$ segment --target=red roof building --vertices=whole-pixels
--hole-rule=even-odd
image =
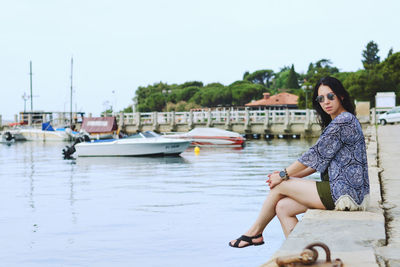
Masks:
[[[270,96],[270,93],[263,93],[263,99],[258,100],[245,104],[246,107],[257,108],[280,109],[284,109],[288,108],[290,109],[294,109],[298,108],[298,96],[296,95],[285,92]]]

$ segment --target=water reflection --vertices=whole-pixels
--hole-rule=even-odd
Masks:
[[[190,163],[186,159],[180,156],[172,156],[168,157],[79,157],[73,161],[79,166],[92,166],[96,165],[107,166],[125,166],[140,165],[144,164],[148,165],[161,164],[181,164]]]
[[[0,228],[9,230],[2,232],[3,245],[0,249],[4,255],[14,255],[3,262],[4,266],[154,266],[259,266],[280,246],[283,236],[278,222],[273,222],[268,228],[264,238],[271,241],[269,245],[238,252],[227,246],[227,242],[243,232],[255,218],[268,190],[265,184],[266,174],[286,166],[298,157],[311,145],[307,140],[290,140],[249,141],[243,149],[201,147],[197,156],[191,147],[179,157],[90,157],[63,161],[61,152],[66,143],[37,143],[33,142],[17,143],[10,147],[4,146],[0,147],[0,208],[4,214],[0,223]]]

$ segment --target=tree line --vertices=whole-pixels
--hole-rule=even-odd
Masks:
[[[348,91],[353,100],[362,101],[370,101],[371,107],[375,106],[375,98],[376,92],[394,91],[397,96],[396,102],[400,101],[400,52],[394,53],[392,48],[383,62],[378,55],[378,46],[374,41],[370,41],[362,52],[363,69],[353,72],[342,72],[328,59],[323,59],[310,63],[306,73],[297,73],[293,65],[285,66],[276,72],[270,69],[264,69],[251,72],[246,71],[241,79],[227,85],[216,83],[204,84],[200,81],[192,81],[181,84],[169,84],[161,82],[151,85],[138,87],[133,98],[135,110],[140,112],[163,111],[187,111],[191,109],[209,107],[220,107],[243,106],[253,100],[261,99],[264,92],[268,92],[272,95],[285,90],[299,96],[299,108],[306,108],[306,93],[308,97],[307,107],[312,109],[312,88],[321,78],[329,75],[339,79]],[[124,108],[123,112],[133,112],[132,107]]]

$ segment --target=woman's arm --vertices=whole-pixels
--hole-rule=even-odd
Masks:
[[[306,173],[304,172],[308,171],[308,167],[296,160],[296,161],[286,168],[286,171],[289,177],[292,177],[296,175]],[[267,181],[271,189],[282,182],[282,178],[279,176],[279,172],[277,171],[273,173],[268,175],[269,179]]]
[[[317,171],[309,167],[307,167],[307,168],[299,172],[289,176],[299,178],[301,178],[311,175],[311,174],[316,172]]]
[[[296,161],[292,163],[289,167],[286,168],[287,173],[289,177],[303,177],[305,176],[299,176],[299,174],[302,175],[301,174],[309,169],[313,170],[313,169],[308,167],[297,160]]]

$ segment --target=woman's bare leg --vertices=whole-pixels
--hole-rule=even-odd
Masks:
[[[298,214],[303,213],[307,210],[306,206],[288,197],[284,197],[277,203],[275,211],[276,211],[276,214],[280,221],[285,237],[287,238],[298,222],[298,220],[296,216]]]
[[[311,180],[297,179],[292,178],[282,182],[271,190],[264,202],[258,217],[252,227],[244,234],[247,236],[255,236],[262,233],[265,228],[272,219],[276,215],[276,211],[275,211],[278,201],[285,197],[288,197],[309,208],[321,209],[325,209],[325,208],[321,201],[316,188],[316,182]],[[262,237],[251,240],[254,242],[260,242],[264,239]],[[244,241],[241,241],[238,246],[241,247],[248,243]],[[231,243],[232,245],[237,241],[232,239]]]

